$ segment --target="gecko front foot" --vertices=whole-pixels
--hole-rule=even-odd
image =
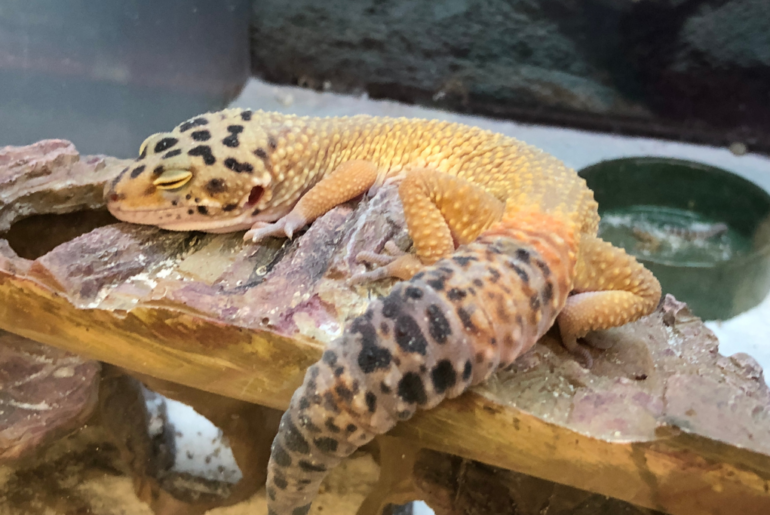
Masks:
[[[360,252],[355,258],[359,262],[371,263],[380,266],[371,271],[358,273],[350,277],[348,283],[352,285],[372,282],[387,278],[395,277],[404,280],[408,280],[424,266],[416,256],[404,252],[400,249],[392,241],[386,242],[385,249],[391,255],[383,254],[367,251]]]
[[[295,231],[305,226],[308,222],[305,217],[293,211],[273,223],[263,222],[257,222],[253,224],[251,229],[244,234],[244,241],[249,241],[256,243],[267,237],[273,236],[278,237],[287,237],[291,239]]]

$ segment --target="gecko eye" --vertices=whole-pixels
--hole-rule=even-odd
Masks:
[[[192,177],[192,172],[185,170],[166,170],[157,178],[152,182],[158,189],[170,190],[179,188],[186,184]]]

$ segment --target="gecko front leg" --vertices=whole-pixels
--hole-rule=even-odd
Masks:
[[[321,181],[304,194],[290,212],[273,223],[257,222],[244,234],[244,240],[255,243],[269,236],[284,237],[292,238],[294,232],[308,224],[338,205],[348,201],[367,191],[376,182],[379,171],[373,162],[362,160],[352,160],[341,164],[333,172],[321,179]]]

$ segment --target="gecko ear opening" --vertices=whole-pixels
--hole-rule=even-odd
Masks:
[[[264,187],[260,186],[254,186],[251,191],[246,206],[250,207],[254,206],[261,198],[264,192]]]

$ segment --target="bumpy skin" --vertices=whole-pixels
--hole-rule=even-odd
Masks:
[[[268,478],[269,512],[274,515],[305,515],[326,472],[354,450],[420,409],[428,409],[480,382],[530,348],[556,320],[565,346],[591,363],[590,355],[576,341],[590,331],[623,325],[653,311],[661,294],[659,282],[631,256],[598,238],[598,207],[583,179],[554,158],[513,138],[449,122],[359,116],[348,118],[300,118],[272,113],[231,110],[196,117],[166,134],[153,135],[143,144],[138,160],[105,188],[110,210],[118,219],[176,230],[233,231],[251,228],[244,237],[256,241],[269,235],[289,235],[337,205],[389,180],[400,180],[399,192],[416,255],[375,259],[386,267],[363,276],[366,280],[390,275],[406,279],[388,297],[371,305],[365,315],[354,320],[307,373],[303,386],[295,393],[274,443]]]
[[[309,368],[302,387],[295,392],[273,445],[267,487],[270,515],[305,515],[327,471],[371,439],[414,415],[416,409],[431,409],[446,398],[455,398],[471,386],[487,380],[492,373],[511,364],[517,356],[528,349],[549,329],[568,296],[575,259],[576,241],[554,224],[518,225],[515,236],[504,228],[495,235],[485,236],[415,275],[410,281],[397,284],[388,296],[371,304],[365,313],[348,325],[343,337],[329,345],[321,361]]]

